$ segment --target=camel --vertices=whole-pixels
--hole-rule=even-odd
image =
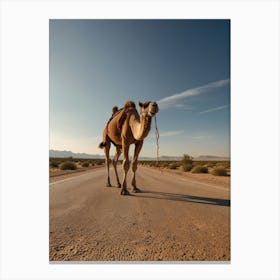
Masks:
[[[112,162],[117,180],[117,187],[121,188],[120,195],[128,195],[130,194],[127,188],[127,182],[126,184],[127,174],[130,166],[129,159],[129,149],[130,145],[135,144],[134,155],[132,161],[132,169],[133,175],[131,185],[132,183],[132,192],[140,192],[140,189],[136,185],[136,173],[138,161],[138,157],[143,145],[144,140],[147,136],[150,130],[152,117],[159,111],[158,106],[156,102],[146,101],[143,103],[139,102],[140,110],[140,116],[133,101],[127,101],[124,105],[124,107],[113,114],[103,132],[103,142],[99,143],[99,148],[104,148],[106,158],[107,174],[107,181],[106,186],[111,187],[109,172],[110,162],[109,153],[112,142],[116,148],[116,152]],[[123,160],[122,164],[123,172],[123,180],[121,185],[117,170],[117,165],[118,159],[122,152],[123,154]]]

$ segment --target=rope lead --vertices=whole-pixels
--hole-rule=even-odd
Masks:
[[[159,165],[159,134],[157,125],[156,114],[155,117],[155,135],[156,139],[157,151],[157,168]]]

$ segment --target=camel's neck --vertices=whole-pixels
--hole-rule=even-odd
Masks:
[[[146,115],[146,116],[141,115],[140,117],[138,113],[136,110],[131,114],[129,122],[133,136],[136,140],[143,140],[148,134],[150,130],[151,126],[151,117]]]

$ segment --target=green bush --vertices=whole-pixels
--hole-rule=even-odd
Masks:
[[[83,162],[82,165],[82,167],[89,167],[89,162]]]
[[[73,162],[67,161],[65,162],[64,162],[60,165],[60,169],[63,170],[76,170],[77,168],[76,164]]]
[[[227,170],[223,167],[216,167],[218,168],[214,168],[211,172],[212,175],[219,176],[227,176]]]
[[[192,164],[188,163],[183,163],[181,167],[182,171],[186,172],[190,171],[193,167]]]
[[[191,173],[208,173],[208,168],[204,166],[196,165],[198,166],[193,167],[191,171]]]

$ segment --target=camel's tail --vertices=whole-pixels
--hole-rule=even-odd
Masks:
[[[98,147],[101,149],[105,148],[106,144],[106,142],[101,142]]]

